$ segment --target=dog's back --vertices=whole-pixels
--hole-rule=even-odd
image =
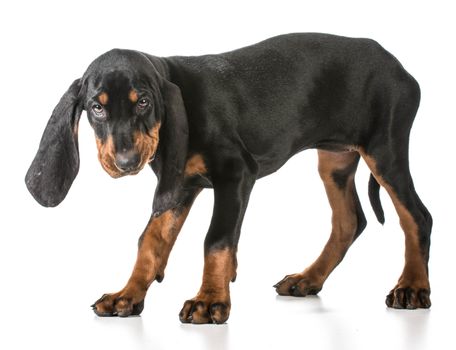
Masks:
[[[415,80],[407,73],[398,60],[373,40],[349,38],[325,34],[307,33],[299,33],[278,36],[244,48],[220,54],[191,57],[171,57],[165,59],[170,68],[170,80],[181,86],[190,124],[208,124],[214,126],[201,133],[194,129],[196,138],[201,142],[221,141],[211,133],[219,134],[222,127],[224,137],[238,139],[260,164],[271,153],[278,162],[276,166],[265,165],[262,174],[266,175],[275,170],[295,153],[308,148],[320,148],[332,150],[351,148],[355,146],[366,147],[366,142],[379,132],[378,127],[391,128],[394,121],[391,111],[399,103],[412,104],[416,111],[419,101],[419,87]]]

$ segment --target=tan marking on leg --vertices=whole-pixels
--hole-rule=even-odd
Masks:
[[[318,258],[308,267],[302,272],[286,276],[283,280],[279,282],[274,286],[278,294],[285,295],[303,296],[316,294],[321,290],[324,283],[330,274],[343,258],[346,252],[354,240],[358,223],[355,198],[355,191],[354,176],[356,171],[355,162],[358,163],[359,155],[355,152],[333,152],[318,150],[319,162],[318,168],[320,176],[324,183],[325,188],[332,211],[332,230],[329,239]],[[336,183],[333,176],[335,171],[348,171],[353,167],[353,174],[347,173],[346,185],[342,188]]]
[[[153,217],[145,230],[142,242],[138,250],[137,260],[132,274],[126,288],[134,286],[143,288],[146,290],[159,273],[163,278],[164,271],[172,248],[191,207],[186,207],[178,214],[172,210],[168,210],[157,217]]]
[[[187,160],[185,168],[185,176],[201,175],[205,174],[207,171],[207,169],[203,158],[201,154],[196,154]]]
[[[143,234],[143,238],[138,250],[137,259],[132,274],[126,285],[121,291],[112,294],[108,294],[97,301],[93,306],[96,313],[102,316],[117,313],[125,315],[131,314],[134,310],[134,306],[139,304],[143,301],[149,286],[158,275],[163,279],[165,269],[170,252],[188,214],[192,203],[187,206],[167,211],[160,215],[152,217],[147,226]],[[194,194],[195,198],[199,191]]]
[[[141,244],[138,251],[137,260],[132,274],[126,288],[128,287],[132,288],[139,287],[143,288],[145,292],[158,273],[164,271],[169,253],[177,237],[177,233],[180,227],[175,227],[184,220],[178,220],[172,210],[168,210],[157,217],[153,217],[145,230]]]
[[[202,323],[225,323],[229,316],[231,305],[230,299],[229,284],[234,278],[236,274],[236,262],[235,253],[232,249],[226,248],[219,250],[215,250],[208,252],[205,256],[205,260],[202,284],[198,294],[192,299],[186,301],[179,315],[181,322],[201,324]]]
[[[109,97],[107,93],[106,92],[102,92],[99,96],[98,94],[98,100],[102,105],[106,105],[108,103],[109,99]]]
[[[405,264],[403,272],[398,284],[400,286],[408,286],[412,285],[418,288],[429,289],[430,287],[424,259],[421,250],[419,242],[419,228],[413,217],[406,207],[402,204],[394,190],[382,177],[379,173],[377,169],[376,161],[362,150],[358,150],[370,169],[373,175],[379,184],[386,189],[391,199],[399,217],[401,226],[405,234]]]
[[[130,281],[137,281],[141,284],[145,284],[146,289],[150,285],[157,274],[163,275],[171,249],[187,217],[191,207],[191,205],[177,209],[172,209],[165,212],[158,216],[152,217],[144,232],[142,241],[139,247],[137,261],[133,272]],[[196,197],[201,190],[198,190],[194,196]]]
[[[306,269],[307,273],[319,277],[322,284],[332,271],[342,259],[345,253],[353,241],[357,226],[357,220],[356,207],[354,199],[354,177],[355,173],[349,175],[345,189],[340,189],[335,182],[333,176],[335,171],[344,169],[354,162],[358,156],[356,152],[342,152],[338,153],[319,150],[319,172],[324,184],[325,188],[332,211],[332,230],[331,235],[319,258],[308,268]]]
[[[138,100],[138,95],[136,91],[135,90],[131,90],[129,93],[128,97],[129,99],[132,103],[136,103]]]
[[[198,299],[217,298],[221,300],[229,299],[229,282],[235,277],[236,271],[234,253],[231,249],[227,248],[222,250],[215,250],[209,253],[205,256],[205,260],[202,285],[196,298]]]

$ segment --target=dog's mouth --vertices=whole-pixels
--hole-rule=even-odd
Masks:
[[[156,126],[146,133],[137,132],[134,137],[135,141],[135,149],[139,158],[139,162],[136,166],[131,169],[124,169],[117,167],[121,172],[121,176],[130,175],[135,175],[139,173],[146,165],[154,161],[157,153],[158,144],[159,140],[158,133],[160,126],[160,122]]]
[[[117,169],[118,171],[117,175],[112,177],[118,178],[123,177],[129,175],[136,175],[141,171],[143,167],[140,168],[128,170],[125,170]],[[111,173],[110,175],[112,176]]]
[[[110,162],[113,166],[108,165],[103,162],[101,163],[104,169],[108,174],[114,178],[117,178],[129,175],[136,175],[142,170],[143,170],[146,165],[151,163],[154,161],[155,157],[155,152],[153,155],[148,158],[145,162],[143,161],[135,167],[126,169],[118,166],[115,161]],[[115,171],[112,171],[114,167]]]
[[[118,178],[129,175],[136,175],[148,164],[154,161],[157,153],[158,145],[158,132],[160,124],[159,124],[147,133],[141,133],[139,132],[134,135],[134,145],[129,149],[125,149],[119,152],[115,149],[112,136],[108,137],[106,142],[97,139],[98,157],[103,168],[112,178]]]
[[[114,159],[110,157],[101,157],[99,154],[99,159],[102,166],[105,171],[113,178],[118,178],[123,177],[129,175],[136,175],[148,164],[149,164],[155,160],[155,153],[146,160],[148,161],[143,161],[137,166],[129,168],[123,168],[117,165]]]

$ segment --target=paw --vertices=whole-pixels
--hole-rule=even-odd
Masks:
[[[143,311],[144,305],[144,297],[140,298],[136,298],[127,294],[128,293],[118,292],[120,293],[105,294],[92,305],[91,306],[96,315],[101,317],[114,316],[125,317],[133,315],[139,315]]]
[[[405,309],[428,308],[431,306],[430,295],[430,289],[426,288],[420,288],[396,286],[388,295],[386,298],[386,306],[397,309]]]
[[[284,296],[288,296],[303,297],[307,295],[316,295],[322,288],[322,284],[316,281],[304,273],[296,273],[298,274],[287,275],[279,282],[273,286],[278,294]]]
[[[231,305],[229,300],[219,300],[215,298],[203,298],[198,297],[186,301],[182,309],[179,314],[180,321],[183,323],[204,324],[212,323],[219,324],[225,323],[228,319]]]

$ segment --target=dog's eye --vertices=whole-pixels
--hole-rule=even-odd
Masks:
[[[138,104],[137,104],[140,109],[144,109],[145,108],[149,105],[149,101],[145,98],[141,98],[138,102]]]
[[[102,106],[98,104],[94,104],[92,107],[92,110],[96,113],[98,114],[103,112],[103,110]]]
[[[95,104],[92,106],[92,110],[94,113],[95,117],[97,117],[99,119],[103,119],[105,115],[103,107],[99,104]]]

